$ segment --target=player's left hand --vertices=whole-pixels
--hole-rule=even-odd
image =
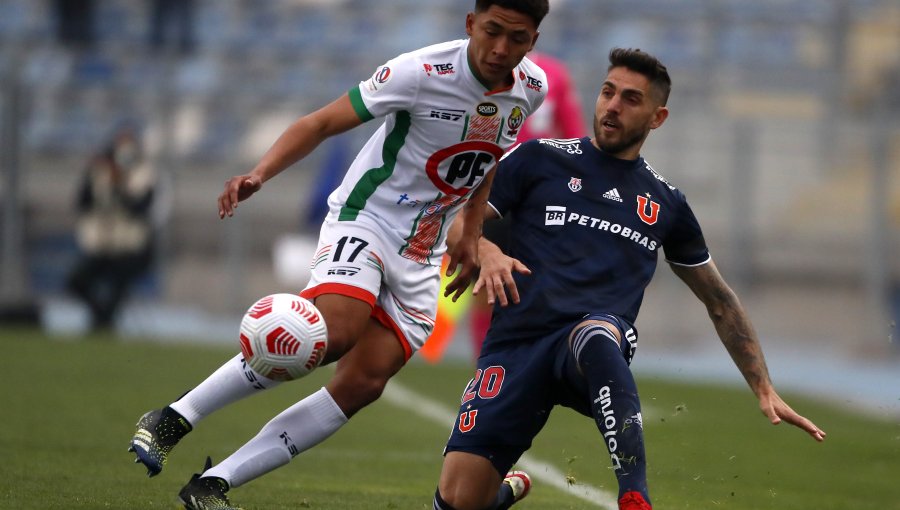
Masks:
[[[806,431],[811,437],[820,442],[824,441],[827,434],[817,426],[810,420],[794,411],[774,390],[760,394],[759,399],[760,409],[773,425],[777,425],[783,421],[802,429]]]
[[[467,289],[478,269],[477,256],[478,258],[477,240],[464,238],[448,247],[447,254],[449,258],[447,267],[446,276],[449,277],[457,275],[446,285],[444,295],[447,297],[451,296],[452,301],[456,302],[463,294]]]
[[[247,199],[253,194],[261,189],[262,185],[262,180],[257,176],[249,174],[234,176],[226,181],[224,188],[218,199],[218,212],[220,219],[233,216],[234,212],[239,202]]]

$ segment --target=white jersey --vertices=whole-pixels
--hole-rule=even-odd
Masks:
[[[426,265],[439,265],[446,248],[446,232],[453,218],[475,189],[514,141],[525,119],[540,106],[548,90],[544,71],[525,58],[513,71],[514,79],[511,87],[491,92],[473,75],[467,56],[468,40],[457,40],[427,47],[396,57],[377,69],[373,76],[349,91],[351,103],[362,120],[385,117],[383,124],[360,151],[341,184],[328,198],[329,214],[326,221],[362,221],[384,232],[386,241],[403,257]]]

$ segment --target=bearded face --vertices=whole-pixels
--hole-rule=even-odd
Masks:
[[[650,131],[662,124],[668,113],[667,109],[656,101],[650,91],[650,81],[643,75],[623,67],[611,69],[597,99],[593,124],[595,137],[594,142],[601,150],[621,159],[634,159],[638,157],[643,143]]]

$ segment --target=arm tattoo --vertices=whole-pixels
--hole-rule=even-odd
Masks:
[[[770,380],[762,349],[755,331],[750,320],[737,297],[721,278],[711,277],[706,279],[707,298],[704,300],[719,337],[734,362],[751,388],[755,393],[761,386],[770,384]]]

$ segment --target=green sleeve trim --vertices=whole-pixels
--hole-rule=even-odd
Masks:
[[[366,122],[374,119],[374,116],[369,112],[362,99],[358,86],[349,90],[348,93],[351,103],[355,111],[362,122]]]

